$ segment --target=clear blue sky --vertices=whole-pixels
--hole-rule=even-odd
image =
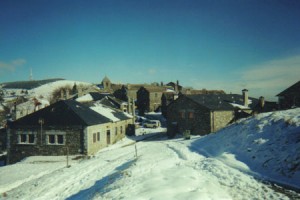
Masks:
[[[107,75],[113,82],[127,83],[166,82],[179,80],[183,86],[192,86],[199,89],[223,89],[227,92],[240,93],[242,89],[247,88],[253,97],[265,96],[271,98],[284,89],[300,79],[300,1],[296,0],[183,0],[88,0],[0,0],[0,82],[23,80],[28,80],[31,67],[33,72],[33,79],[60,78],[98,83]]]

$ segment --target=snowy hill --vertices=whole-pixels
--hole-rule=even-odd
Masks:
[[[27,90],[35,88],[45,84],[61,80],[65,80],[64,79],[58,78],[54,79],[47,79],[41,80],[23,81],[10,82],[4,83],[0,83],[1,86],[5,89],[25,89]]]
[[[202,137],[196,136],[189,140],[178,138],[169,141],[165,134],[166,129],[138,129],[139,136],[124,139],[118,143],[102,150],[90,158],[70,160],[71,167],[66,167],[66,157],[31,157],[19,163],[0,168],[0,198],[7,199],[68,199],[72,200],[93,199],[217,199],[300,199],[300,194],[279,187],[264,183],[256,178],[265,178],[300,188],[299,175],[299,145],[300,109],[262,114],[252,118],[242,120],[216,133]],[[152,138],[144,141],[135,142],[148,135],[152,132],[158,132],[151,134]]]
[[[78,86],[92,86],[92,84],[91,83],[83,82],[68,80],[59,80],[54,82],[48,83],[38,87],[28,91],[31,96],[42,96],[47,99],[49,100],[50,96],[56,89],[63,87],[67,87],[72,88],[76,82],[77,87]]]
[[[193,149],[207,156],[216,158],[230,165],[248,173],[254,173],[261,178],[296,187],[300,189],[300,108],[286,111],[281,111],[270,113],[261,114],[251,118],[242,120],[216,133],[196,141],[192,144]],[[244,167],[238,166],[234,166],[235,163],[231,163],[233,159],[237,160],[244,163]]]
[[[3,88],[5,96],[4,97],[5,100],[8,100],[16,98],[18,96],[24,96],[33,98],[36,97],[43,97],[49,101],[51,96],[53,92],[54,91],[59,88],[64,87],[72,88],[74,86],[75,82],[77,86],[88,87],[93,85],[91,83],[75,81],[71,80],[54,80],[51,82],[46,82],[46,83],[32,89],[27,90],[28,94],[23,93],[24,89],[8,88]]]

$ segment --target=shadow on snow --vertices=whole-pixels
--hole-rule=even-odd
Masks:
[[[124,171],[130,167],[131,165],[135,163],[136,159],[134,159],[129,161],[128,161],[117,167],[115,169],[113,173],[108,175],[97,181],[95,183],[93,186],[84,190],[79,191],[78,193],[71,196],[66,199],[69,200],[86,200],[91,199],[95,196],[100,196],[114,189],[113,188],[109,186],[119,179],[124,175]]]

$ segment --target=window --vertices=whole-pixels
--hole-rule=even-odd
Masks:
[[[194,117],[194,112],[189,112],[189,119],[193,119]]]
[[[123,126],[120,126],[120,131],[122,135],[123,133]]]
[[[63,135],[57,135],[57,143],[60,144],[64,144],[64,139]]]
[[[93,133],[93,143],[96,143],[96,133]]]
[[[180,111],[179,113],[181,118],[184,119],[185,117],[185,111]]]
[[[48,135],[48,143],[51,144],[55,144],[55,135]]]
[[[97,141],[100,141],[100,132],[97,132]]]
[[[18,137],[18,144],[36,144],[36,132],[32,131],[17,131]]]
[[[116,127],[115,127],[115,134],[116,136],[118,132],[118,128]]]
[[[59,131],[46,131],[46,140],[48,141],[46,141],[48,145],[64,145],[65,143],[65,132]]]

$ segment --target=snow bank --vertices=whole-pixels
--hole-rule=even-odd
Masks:
[[[241,120],[234,124],[214,134],[209,135],[195,141],[191,146],[194,151],[198,151],[207,156],[214,157],[219,159],[231,166],[248,173],[254,174],[262,178],[298,188],[300,188],[300,108],[296,109],[262,114],[250,118]]]

